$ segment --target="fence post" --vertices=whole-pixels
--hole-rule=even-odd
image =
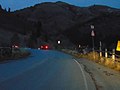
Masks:
[[[101,40],[100,42],[100,48],[99,46],[100,54],[100,59],[102,56],[102,47],[101,49],[102,45]]]
[[[106,50],[105,48],[105,58],[108,58],[107,48]]]
[[[115,49],[113,49],[112,52],[112,60],[115,61]]]
[[[99,55],[100,53],[100,59],[102,56],[102,51],[100,46],[100,51]]]

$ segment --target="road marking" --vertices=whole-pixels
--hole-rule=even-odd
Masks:
[[[88,90],[87,80],[86,79],[85,74],[82,68],[82,67],[78,62],[78,60],[77,62],[74,58],[74,60],[78,65],[82,73],[84,81],[85,87],[86,90]]]

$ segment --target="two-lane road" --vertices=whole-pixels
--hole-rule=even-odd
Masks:
[[[76,61],[72,56],[66,55],[66,54],[55,51],[31,50],[30,51],[32,52],[32,56],[28,58],[14,62],[15,61],[11,62],[0,64],[0,90],[95,90],[95,86],[91,78],[88,74],[84,72],[83,66]]]
[[[98,74],[103,73],[98,71],[98,66],[93,63],[82,59],[78,60],[76,60],[71,56],[57,51],[37,50],[32,50],[31,48],[32,55],[28,58],[20,60],[11,61],[7,63],[4,63],[0,64],[0,90],[108,90],[103,87],[106,86],[102,84],[103,83],[105,83],[102,81],[108,81],[103,79],[104,75],[100,74],[102,75],[102,77]],[[112,90],[119,90],[117,86],[116,88]],[[117,81],[117,85],[119,84]],[[105,88],[109,88],[111,87],[107,87]],[[94,72],[91,71],[94,70]],[[100,70],[100,65],[99,68]],[[95,75],[96,73],[96,76],[93,75]],[[101,81],[99,82],[96,81]],[[102,87],[100,84],[101,83]],[[108,85],[110,84],[105,84]]]

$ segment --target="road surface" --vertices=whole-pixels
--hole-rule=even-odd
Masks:
[[[104,67],[102,67],[96,64],[91,62],[84,59],[76,59],[71,56],[60,52],[48,50],[30,50],[32,53],[32,55],[28,58],[20,60],[14,61],[12,61],[5,63],[0,64],[0,90],[119,90],[120,84],[120,80],[119,73],[111,71],[113,72],[111,73],[103,69],[107,69]],[[114,80],[114,84],[110,83],[111,81],[109,80]],[[107,76],[106,73],[110,74],[110,76]],[[111,79],[106,78],[106,77],[110,77]],[[116,82],[115,80],[116,78]]]

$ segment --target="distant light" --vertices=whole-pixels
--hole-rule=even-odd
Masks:
[[[58,44],[62,43],[60,42],[62,41],[58,41]]]
[[[12,48],[19,48],[19,46],[15,45],[13,45]]]
[[[20,48],[17,46],[15,46],[15,48]]]

